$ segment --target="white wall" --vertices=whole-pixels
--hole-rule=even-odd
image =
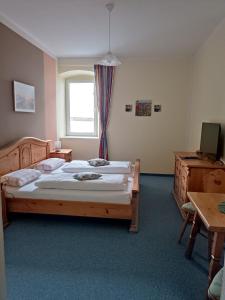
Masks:
[[[201,124],[203,121],[218,122],[222,124],[223,128],[223,134],[225,134],[225,18],[195,55],[193,61],[192,95],[190,99],[189,108],[189,120],[188,149],[199,149],[201,128]]]
[[[142,172],[165,173],[173,173],[173,151],[186,149],[187,96],[189,92],[190,88],[191,60],[185,58],[154,60],[134,58],[124,60],[121,66],[117,68],[115,77],[108,132],[109,154],[111,160],[129,160],[133,161],[137,158],[141,158],[142,168]],[[99,139],[62,139],[63,147],[71,147],[73,150],[73,157],[77,159],[85,159],[98,156]],[[162,112],[157,113],[153,112],[151,117],[135,117],[135,101],[139,99],[151,99],[154,104],[162,104]],[[68,70],[77,69],[76,65],[85,65],[83,61],[80,64],[77,60],[67,59],[60,59],[58,68],[60,74]],[[125,104],[133,104],[133,110],[131,113],[125,112]],[[89,60],[86,64],[93,67],[93,62]],[[62,97],[57,101],[62,104]],[[60,86],[63,87],[62,81]]]

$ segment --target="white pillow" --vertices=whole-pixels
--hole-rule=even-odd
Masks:
[[[41,172],[37,170],[33,169],[21,169],[7,174],[3,176],[4,183],[5,183],[8,185],[17,187],[18,186],[22,186],[28,183],[33,181],[41,176]]]
[[[51,158],[44,160],[38,163],[36,167],[36,169],[44,171],[52,171],[58,168],[64,164],[65,163],[65,159],[57,158]]]

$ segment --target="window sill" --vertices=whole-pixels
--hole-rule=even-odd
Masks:
[[[99,137],[84,136],[62,136],[64,137],[60,137],[60,139],[88,139],[95,140],[99,140]]]

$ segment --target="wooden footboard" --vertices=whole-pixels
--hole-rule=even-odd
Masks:
[[[135,163],[134,170],[134,175],[132,191],[132,198],[131,202],[132,210],[132,216],[131,223],[129,231],[132,232],[138,232],[139,226],[139,201],[140,183],[140,159],[137,159]]]
[[[62,215],[75,216],[103,218],[128,219],[126,220],[132,219],[132,209],[131,205],[116,204],[96,202],[73,201],[57,200],[37,199],[11,198],[7,198],[7,206],[8,212],[26,213],[45,214]]]

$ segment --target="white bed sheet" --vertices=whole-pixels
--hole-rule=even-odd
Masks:
[[[41,189],[36,186],[34,181],[28,184],[21,187],[16,187],[6,186],[6,193],[7,197],[11,198],[15,197],[16,198],[26,198],[39,199],[58,200],[73,201],[96,202],[112,203],[121,204],[130,204],[132,196],[132,181],[133,181],[132,177],[129,177],[127,186],[125,190],[119,191],[91,191],[69,190],[47,189]],[[45,176],[49,176],[46,174],[42,174],[40,178]]]
[[[131,162],[127,161],[110,161],[110,165],[100,166],[95,167],[89,165],[88,161],[84,160],[73,160],[68,164],[63,166],[62,170],[66,173],[86,172],[96,172],[104,174],[130,174],[131,172]]]
[[[63,171],[63,169],[66,165],[67,166],[71,164],[71,162],[65,162],[62,166],[52,171],[40,171],[44,174],[54,174],[67,173]],[[126,175],[131,176],[133,172],[134,168],[134,165],[131,165],[130,169],[130,173],[125,173]],[[123,173],[116,172],[116,169],[114,168],[112,173],[110,174],[125,174]],[[91,171],[95,171],[97,169],[92,169],[95,167],[92,167]],[[84,170],[87,171],[87,169]],[[75,173],[74,171],[73,173]]]
[[[101,191],[112,191],[123,190],[125,189],[128,177],[122,174],[103,174],[100,178],[93,180],[81,180],[81,181],[74,179],[74,173],[59,173],[57,174],[50,175],[40,178],[36,178],[38,179],[35,183],[36,186],[42,189],[51,189],[55,188],[55,189],[78,190]]]

